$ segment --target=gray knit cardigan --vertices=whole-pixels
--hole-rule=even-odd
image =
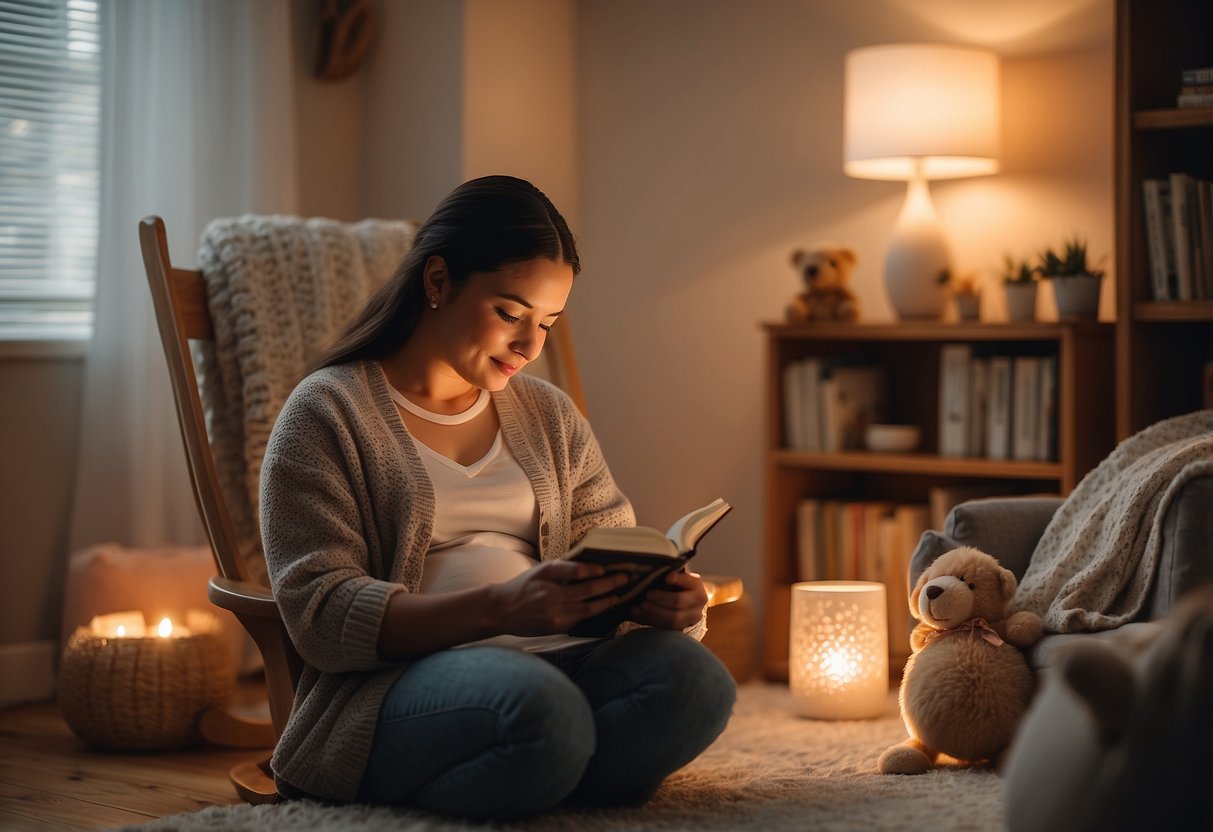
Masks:
[[[416,448],[389,395],[386,379],[377,362],[357,362],[323,369],[305,378],[289,397],[275,423],[264,458],[260,486],[260,522],[270,581],[287,629],[305,663],[291,716],[270,762],[275,773],[287,783],[321,798],[355,801],[369,755],[381,702],[407,663],[380,660],[377,649],[380,627],[390,595],[402,591],[418,592],[435,513],[434,489]],[[633,508],[616,486],[589,425],[563,391],[545,381],[521,374],[493,396],[504,440],[532,483],[539,507],[539,551],[541,559],[559,557],[591,527],[635,525]]]

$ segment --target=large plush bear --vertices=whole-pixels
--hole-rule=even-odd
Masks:
[[[878,760],[879,771],[891,774],[920,774],[932,768],[941,753],[963,762],[996,762],[1012,741],[1017,725],[1029,706],[1034,690],[1034,676],[1019,648],[1030,646],[1041,637],[1041,618],[1027,611],[1009,613],[1009,605],[1017,586],[1014,574],[990,555],[970,547],[959,547],[940,556],[923,572],[910,595],[910,607],[920,622],[911,633],[912,654],[906,665],[899,693],[900,711],[910,739],[886,750]]]

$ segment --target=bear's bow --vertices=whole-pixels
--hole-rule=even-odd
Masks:
[[[968,632],[972,636],[979,636],[988,643],[996,647],[1002,646],[1005,642],[988,624],[987,620],[980,618],[975,618],[966,621],[954,628],[933,631],[927,634],[927,642],[941,636],[954,633]]]

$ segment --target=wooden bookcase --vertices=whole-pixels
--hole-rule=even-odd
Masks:
[[[1182,69],[1213,66],[1213,4],[1203,0],[1118,0],[1116,12],[1116,65],[1115,206],[1117,307],[1116,340],[1117,393],[1116,398],[1116,438],[1123,439],[1159,420],[1201,408],[1203,367],[1213,356],[1213,301],[1159,302],[1151,300],[1151,283],[1143,210],[1142,179],[1182,171],[1203,179],[1213,179],[1213,108],[1176,109]]]
[[[771,679],[787,678],[790,586],[797,579],[795,514],[799,500],[809,497],[875,499],[924,504],[931,486],[1005,485],[1007,493],[1066,493],[1113,448],[1113,325],[1100,323],[962,324],[912,323],[890,324],[816,324],[804,327],[772,322],[763,326],[767,338],[765,454],[765,595],[764,674]],[[1057,355],[1057,460],[1049,463],[939,456],[938,450],[940,348],[951,343],[969,343],[976,352],[1004,355]],[[784,413],[783,368],[787,363],[812,355],[846,356],[887,368],[890,422],[920,425],[923,439],[918,452],[890,454],[861,451],[811,453],[788,450],[784,445]]]

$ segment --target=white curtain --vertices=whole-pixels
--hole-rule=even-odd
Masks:
[[[114,0],[106,4],[102,204],[94,336],[85,365],[82,422],[70,538],[71,550],[108,540],[131,546],[203,543],[205,538],[194,501],[137,238],[137,224],[144,215],[157,214],[165,218],[172,262],[192,268],[201,229],[213,218],[244,213],[297,212],[297,177],[290,9],[286,0]]]

